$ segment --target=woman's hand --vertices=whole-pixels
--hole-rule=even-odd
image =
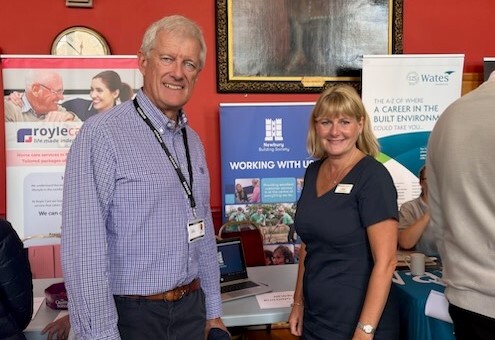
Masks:
[[[289,322],[290,330],[291,334],[295,336],[302,336],[303,322],[304,307],[303,304],[294,304],[291,311],[289,318]]]
[[[20,107],[22,107],[23,104],[22,97],[23,94],[20,92],[14,91],[7,96],[7,99],[12,102],[16,105]]]

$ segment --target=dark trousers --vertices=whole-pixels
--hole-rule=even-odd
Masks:
[[[451,304],[449,306],[449,313],[453,321],[456,339],[461,340],[490,340],[495,339],[495,319],[463,309]]]
[[[175,302],[155,301],[143,299],[135,299],[118,296],[114,297],[119,318],[118,323],[119,332],[122,340],[171,340],[204,339],[205,335],[206,318],[205,299],[203,291],[200,289]]]

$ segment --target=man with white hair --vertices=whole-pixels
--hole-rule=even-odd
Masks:
[[[77,340],[175,340],[204,339],[218,332],[225,337],[230,336],[222,320],[222,305],[215,233],[210,206],[210,182],[204,148],[198,134],[190,127],[183,107],[191,97],[199,75],[205,65],[206,47],[202,31],[196,23],[182,16],[171,15],[152,23],[145,32],[137,60],[139,69],[143,76],[143,86],[132,101],[127,101],[85,121],[69,151],[64,179],[61,254],[66,289],[68,294],[70,321]]]
[[[25,91],[21,96],[21,103],[17,104],[15,100],[10,100],[6,96],[5,103],[5,122],[55,122],[80,121],[73,112],[68,111],[59,104],[64,98],[63,94],[64,92],[62,77],[56,71],[50,70],[33,70],[28,73],[26,80]]]
[[[440,238],[439,250],[443,265],[443,279],[447,286],[445,293],[449,303],[449,311],[454,323],[456,339],[493,339],[495,328],[495,200],[493,186],[495,179],[495,153],[493,147],[495,140],[495,72],[492,72],[489,79],[479,87],[455,101],[441,115],[430,136],[426,166],[427,172],[431,218],[431,226],[440,230]]]

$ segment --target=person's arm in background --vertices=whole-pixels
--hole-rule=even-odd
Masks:
[[[398,243],[401,249],[410,249],[414,247],[417,243],[421,237],[428,225],[430,220],[430,216],[429,212],[426,213],[418,218],[405,202],[401,207],[399,215],[399,232]]]
[[[69,335],[70,329],[70,322],[69,315],[66,315],[48,324],[41,332],[42,336],[47,333],[47,340],[67,339]]]
[[[426,175],[428,179],[428,202],[431,216],[430,221],[430,227],[434,231],[438,249],[441,257],[442,252],[444,251],[443,247],[444,235],[443,236],[445,222],[442,213],[442,205],[439,188],[439,181],[435,169],[435,159],[441,160],[442,157],[435,158],[433,155],[434,151],[429,149],[428,151],[426,163]]]

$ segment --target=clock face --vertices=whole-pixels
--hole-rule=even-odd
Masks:
[[[105,40],[100,34],[93,30],[85,27],[72,27],[65,30],[56,37],[52,45],[52,49],[51,53],[54,55],[67,56],[109,55],[110,51],[108,45]]]

